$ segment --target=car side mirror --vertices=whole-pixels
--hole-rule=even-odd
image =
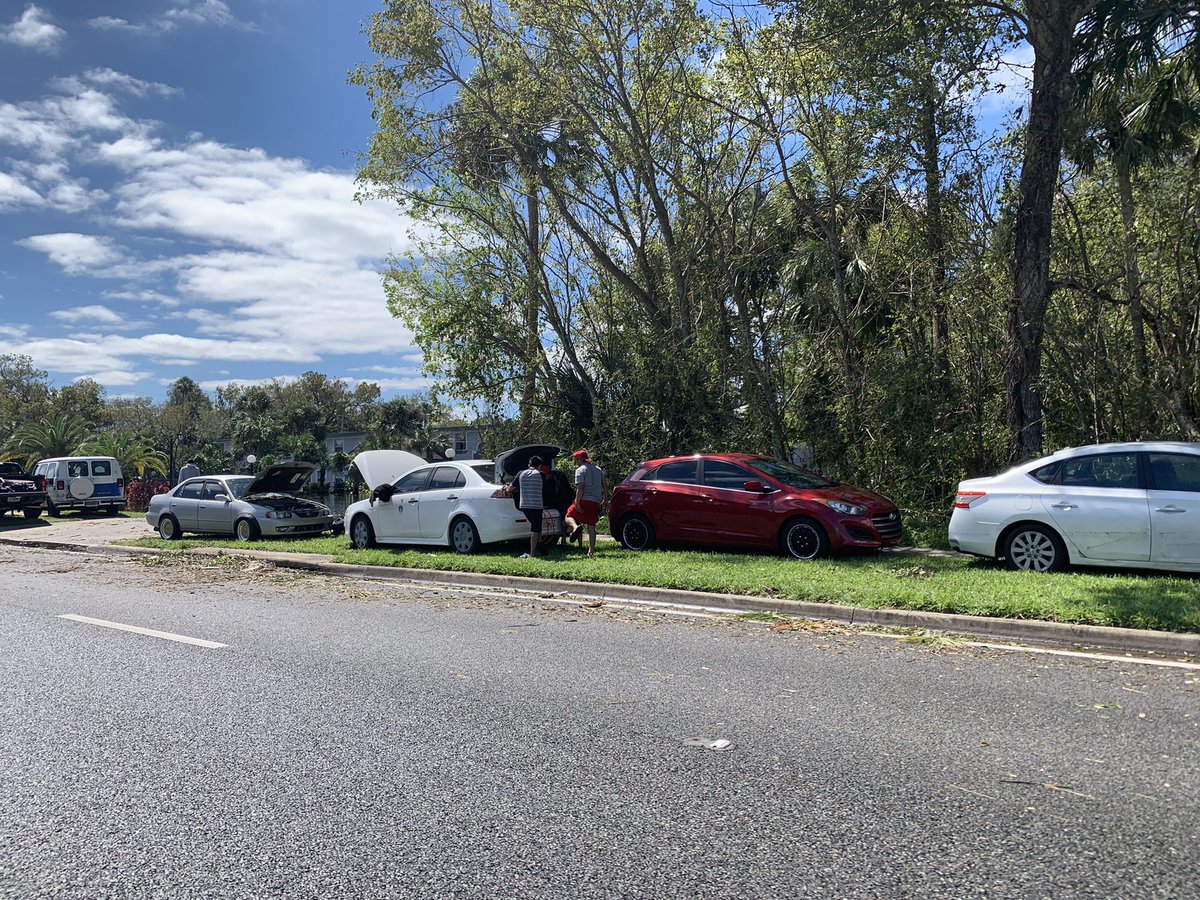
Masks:
[[[744,483],[743,488],[745,491],[752,492],[766,493],[770,490],[761,482],[757,480],[752,480]]]
[[[216,500],[226,502],[226,503],[231,502],[231,498],[227,494],[223,493],[217,493],[213,499]]]

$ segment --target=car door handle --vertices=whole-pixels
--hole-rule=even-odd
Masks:
[[[1187,509],[1180,508],[1172,505],[1165,507],[1155,508],[1154,512],[1169,514],[1185,513]]]
[[[1077,508],[1077,505],[1075,504],[1064,502],[1058,502],[1060,503],[1053,504],[1051,508],[1062,510],[1068,510]]]
[[[446,499],[449,500],[455,500],[459,499],[457,495],[448,495]]]
[[[419,503],[419,499],[415,498],[413,498],[406,501],[410,504],[414,504]]]

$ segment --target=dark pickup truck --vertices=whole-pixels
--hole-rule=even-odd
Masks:
[[[47,497],[43,480],[38,476],[27,474],[17,462],[0,462],[0,515],[20,511],[29,519],[38,518],[46,504]]]

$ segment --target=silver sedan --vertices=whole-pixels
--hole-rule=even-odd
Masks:
[[[289,463],[269,467],[258,476],[224,474],[192,478],[179,484],[172,491],[152,497],[146,515],[146,520],[164,540],[174,540],[185,532],[193,532],[232,535],[241,541],[251,541],[261,537],[313,535],[335,528],[340,531],[340,519],[325,505],[296,496],[316,467],[306,463]]]

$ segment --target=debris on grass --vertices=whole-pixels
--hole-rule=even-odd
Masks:
[[[936,573],[929,569],[919,565],[915,565],[894,570],[892,571],[893,576],[898,578],[921,579],[933,577]]]

